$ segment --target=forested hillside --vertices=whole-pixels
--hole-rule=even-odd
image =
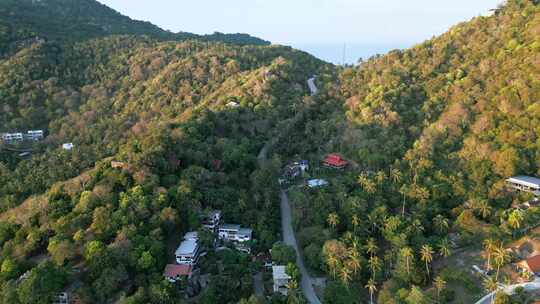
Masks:
[[[208,41],[222,42],[243,45],[269,45],[267,41],[244,34],[226,34],[218,33],[203,36],[185,32],[177,33],[166,31],[148,22],[133,20],[94,0],[2,0],[0,4],[0,57],[4,52],[12,51],[22,45],[27,44],[36,38],[54,41],[73,42],[112,35],[128,34],[133,35],[147,35],[155,39],[166,40],[175,40],[198,39]]]
[[[311,160],[307,178],[325,178],[329,186],[312,190],[299,184],[284,187],[292,205],[296,235],[306,264],[314,274],[329,278],[320,299],[325,303],[365,303],[371,295],[379,303],[472,303],[499,281],[511,279],[505,246],[525,235],[540,222],[540,207],[530,207],[525,214],[514,207],[533,197],[506,191],[503,180],[517,174],[540,176],[540,4],[535,0],[510,0],[488,17],[477,17],[408,50],[397,50],[348,67],[335,67],[289,47],[273,46],[251,36],[216,34],[207,37],[166,32],[148,23],[134,21],[92,0],[1,1],[0,5],[0,133],[44,129],[46,137],[43,141],[0,144],[0,303],[50,303],[58,291],[67,290],[83,303],[183,303],[186,287],[164,281],[162,273],[184,232],[200,229],[203,210],[220,209],[226,221],[253,228],[252,256],[236,251],[210,251],[199,267],[208,277],[208,285],[193,301],[207,303],[260,303],[252,297],[254,274],[262,268],[259,259],[281,239],[278,177],[284,163],[301,158]],[[319,162],[327,153],[340,153],[350,164],[344,172],[320,168]],[[472,263],[498,270],[484,281],[470,274]],[[293,283],[288,297],[273,296],[270,303],[303,303]],[[266,163],[256,158],[264,143],[275,140]],[[305,80],[315,75],[320,94],[310,96]],[[213,246],[213,237],[200,231],[205,249]],[[71,150],[62,149],[62,143],[74,143]]]
[[[377,290],[379,303],[427,303],[428,299],[437,300],[437,285],[431,285],[437,275],[453,287],[444,291],[449,302],[462,277],[464,286],[472,286],[467,299],[457,295],[456,303],[467,303],[481,294],[481,285],[466,281],[468,269],[452,269],[441,266],[461,257],[448,257],[449,232],[458,233],[460,245],[470,249],[487,238],[507,243],[521,236],[527,228],[536,226],[540,212],[533,208],[522,214],[511,207],[531,199],[527,196],[517,197],[504,188],[504,179],[519,174],[534,176],[540,175],[540,7],[537,1],[517,1],[510,1],[495,11],[492,17],[479,17],[451,28],[447,33],[407,50],[398,50],[318,78],[323,88],[318,107],[312,108],[306,120],[298,125],[298,132],[282,145],[281,152],[290,155],[298,154],[320,159],[325,153],[340,152],[354,164],[347,173],[329,175],[332,188],[314,193],[296,192],[291,194],[300,221],[298,227],[307,261],[315,270],[323,270],[340,283],[327,289],[328,303],[339,303],[332,300],[350,291],[350,297],[346,301],[364,301],[354,299],[358,284],[366,285],[366,292]],[[351,252],[359,254],[359,266],[351,256]],[[510,261],[506,256],[503,265]]]
[[[45,129],[46,139],[39,142],[0,146],[0,189],[1,303],[49,303],[56,292],[69,288],[83,303],[104,303],[119,300],[135,303],[177,303],[182,291],[163,281],[161,274],[183,233],[200,227],[199,216],[205,209],[219,209],[229,221],[253,228],[257,236],[256,250],[268,249],[278,240],[279,215],[277,205],[277,163],[259,169],[255,158],[263,144],[276,133],[280,123],[301,110],[307,91],[305,80],[328,65],[304,53],[282,46],[239,46],[245,44],[266,44],[251,40],[249,36],[216,34],[215,38],[190,36],[184,41],[162,41],[179,37],[162,37],[163,32],[152,25],[134,22],[92,1],[64,6],[61,1],[6,1],[0,9],[12,11],[0,17],[10,36],[4,43],[21,42],[0,60],[0,132]],[[234,302],[252,293],[249,268],[242,271],[228,271],[229,279],[216,276],[203,296],[208,304],[219,298]],[[63,27],[76,12],[95,14],[74,21],[71,29]],[[237,256],[238,261],[226,267],[239,267],[248,262],[247,256]],[[20,40],[36,33],[45,40]],[[50,22],[48,13],[62,16],[63,9],[66,16]],[[67,141],[75,147],[67,152],[60,147]],[[29,277],[22,282],[17,279],[28,270]],[[20,156],[20,149],[31,152],[30,156]],[[133,35],[108,36],[117,33],[128,33]],[[233,288],[238,289],[237,294],[226,293]]]

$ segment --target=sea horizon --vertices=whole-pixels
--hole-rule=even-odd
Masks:
[[[342,43],[300,43],[290,45],[297,49],[307,52],[320,59],[337,65],[348,64],[356,64],[361,59],[365,60],[376,55],[388,53],[389,51],[397,49],[403,49],[411,47],[413,43],[378,44],[356,43],[346,44]],[[344,45],[345,47],[345,57],[343,53]]]

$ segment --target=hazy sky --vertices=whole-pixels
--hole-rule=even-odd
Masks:
[[[183,31],[201,34],[217,31],[228,33],[248,33],[276,43],[295,46],[332,45],[364,45],[377,47],[386,46],[404,47],[414,44],[446,31],[450,26],[487,12],[499,4],[502,0],[150,0],[97,0],[135,19],[149,21],[161,27],[175,32]]]

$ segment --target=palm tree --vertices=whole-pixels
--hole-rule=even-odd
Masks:
[[[360,257],[356,254],[352,254],[354,255],[349,255],[349,259],[346,261],[346,265],[354,275],[355,274],[361,269]]]
[[[373,256],[369,258],[368,263],[372,274],[372,278],[374,279],[377,273],[381,270],[382,270],[382,264],[380,258],[377,257],[377,256]]]
[[[438,245],[439,249],[439,255],[445,258],[451,255],[450,245],[449,242],[447,238],[443,238]]]
[[[491,256],[495,248],[496,248],[495,241],[491,239],[485,239],[483,242],[484,248],[487,254],[487,270],[490,270],[491,268]]]
[[[420,220],[416,219],[410,224],[409,228],[412,233],[416,235],[422,233],[424,230],[424,228]]]
[[[357,215],[355,214],[352,216],[351,223],[353,226],[355,232],[356,232],[358,225],[359,227],[360,221]]]
[[[517,210],[512,211],[509,216],[508,219],[508,223],[513,230],[513,237],[515,237],[515,231],[521,227],[521,223],[523,219],[523,215],[522,212],[516,209]]]
[[[493,254],[494,261],[497,268],[496,275],[495,279],[498,281],[498,277],[500,269],[505,263],[508,259],[508,255],[505,249],[502,245],[502,244],[496,248]]]
[[[421,256],[421,260],[425,262],[426,270],[429,277],[430,270],[429,272],[429,263],[431,263],[433,259],[433,251],[431,247],[431,246],[426,244],[422,246],[420,252]]]
[[[446,281],[439,276],[437,276],[434,281],[434,287],[436,288],[437,292],[437,302],[440,303],[440,292],[444,289],[446,285]]]
[[[326,262],[329,268],[330,272],[334,278],[336,277],[336,273],[338,268],[339,262],[336,256],[332,254],[333,255],[329,255],[326,259]]]
[[[494,299],[495,292],[498,288],[498,284],[497,280],[492,277],[491,277],[484,279],[483,285],[486,290],[493,293],[492,294],[492,295],[490,303],[494,303],[493,299]]]
[[[333,212],[328,215],[327,222],[329,225],[330,226],[335,229],[336,227],[339,223],[339,215],[338,217],[337,213]]]
[[[376,283],[373,279],[369,279],[367,284],[365,286],[366,290],[367,288],[370,294],[370,304],[373,304],[373,295],[377,290]]]
[[[446,232],[449,227],[449,224],[448,219],[443,216],[439,214],[434,219],[434,224],[437,231],[442,234],[442,233]]]
[[[492,209],[487,200],[477,200],[475,204],[475,208],[479,213],[482,218],[485,219],[491,215]]]
[[[392,181],[392,182],[396,184],[400,182],[402,178],[402,175],[399,169],[394,168],[390,170],[390,178]]]
[[[409,189],[408,188],[406,185],[402,185],[402,186],[399,190],[399,191],[402,195],[403,199],[402,206],[402,215],[403,217],[405,212],[406,198],[406,194],[407,194]]]
[[[375,177],[375,179],[378,185],[381,186],[382,186],[386,178],[386,175],[384,171],[378,171]]]
[[[413,258],[413,250],[409,247],[405,247],[400,250],[401,255],[405,258],[406,262],[406,264],[407,274],[410,275],[410,259]]]
[[[348,285],[352,278],[351,273],[351,271],[346,267],[342,267],[340,271],[340,278],[342,282],[346,285]]]
[[[373,238],[369,238],[365,246],[366,252],[371,256],[372,256],[377,253],[378,247],[376,243],[376,240]]]

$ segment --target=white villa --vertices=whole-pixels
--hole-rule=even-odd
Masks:
[[[24,133],[3,133],[2,135],[2,139],[4,142],[8,142],[21,141],[24,139],[23,134]]]
[[[44,137],[44,131],[42,130],[31,130],[26,133],[19,132],[11,133],[2,133],[1,136],[2,140],[7,143],[18,142],[18,141],[29,140],[37,141],[43,139]]]
[[[33,140],[35,141],[40,140],[44,138],[44,134],[43,130],[31,130],[24,134],[25,139],[29,140]]]
[[[507,187],[515,190],[520,191],[531,193],[536,196],[540,196],[540,178],[533,177],[527,176],[517,176],[506,179],[506,184]]]
[[[237,242],[246,242],[252,240],[252,229],[247,228],[243,228],[239,225],[233,224],[224,224],[219,226],[218,233],[220,239],[228,241]]]
[[[286,266],[272,266],[273,284],[273,291],[276,293],[280,293],[286,296],[288,293],[288,285],[291,279],[291,275],[290,277],[286,272]]]
[[[74,144],[72,143],[65,143],[62,145],[62,149],[68,151],[73,149],[74,148]]]
[[[193,265],[197,263],[199,257],[200,251],[200,247],[198,243],[198,236],[197,232],[188,232],[184,237],[184,239],[175,252],[176,260],[177,263],[183,265]]]

